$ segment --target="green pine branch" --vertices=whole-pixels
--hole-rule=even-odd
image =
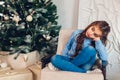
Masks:
[[[5,3],[2,5],[0,5],[0,41],[0,50],[3,51],[11,51],[11,53],[21,53],[21,52],[25,53],[30,52],[36,50],[37,50],[41,53],[53,53],[54,55],[56,49],[58,36],[59,35],[59,31],[61,27],[62,26],[59,26],[57,21],[58,17],[57,13],[57,9],[56,5],[51,1],[53,0],[5,0]]]

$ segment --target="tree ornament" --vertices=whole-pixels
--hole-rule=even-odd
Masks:
[[[20,25],[19,29],[25,29],[25,23],[23,21]]]
[[[4,1],[0,1],[0,5],[3,5],[5,2]]]
[[[46,40],[50,40],[51,38],[51,36],[49,35],[43,35],[43,36]]]
[[[49,0],[45,0],[45,2],[51,1]]]
[[[15,15],[14,14],[13,21],[18,22],[19,22],[20,19],[19,16]]]
[[[25,42],[30,43],[31,43],[32,39],[31,41],[32,38],[31,35],[26,35]]]
[[[28,2],[33,2],[33,0],[28,0]]]
[[[10,41],[11,44],[14,42]]]
[[[27,21],[30,22],[34,19],[33,18],[31,15],[28,15],[26,18]]]
[[[33,9],[30,9],[28,10],[30,14],[31,13],[33,12]]]
[[[33,10],[30,15],[27,16],[26,19],[28,22],[31,22],[33,19],[32,15],[36,12]]]
[[[46,40],[50,40],[51,36],[47,35],[46,38]]]
[[[16,22],[16,26],[18,26],[18,21],[19,23],[20,19],[18,15],[14,15],[12,20]]]
[[[3,16],[2,12],[1,14],[0,12],[0,16]]]
[[[9,16],[8,15],[4,15],[4,20],[9,20]]]

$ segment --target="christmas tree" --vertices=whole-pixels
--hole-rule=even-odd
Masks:
[[[3,0],[5,1],[0,1],[0,51],[10,51],[11,54],[16,53],[27,53],[32,51],[37,50],[41,53],[48,54],[54,54],[56,51],[57,42],[59,30],[60,30],[60,26],[58,25],[57,20],[58,18],[56,5],[50,0]]]

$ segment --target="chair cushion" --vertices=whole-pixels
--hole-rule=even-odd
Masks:
[[[70,30],[66,29],[61,29],[63,30],[60,30],[58,42],[57,50],[57,54],[61,54],[67,42],[73,31],[76,31],[71,29]]]
[[[50,68],[46,67],[45,68],[41,70],[41,80],[104,80],[103,75],[102,76],[101,71],[96,72],[95,70],[95,72],[85,73],[70,72],[66,71],[62,71],[58,70],[60,71],[57,71],[53,70],[55,71],[48,69]]]

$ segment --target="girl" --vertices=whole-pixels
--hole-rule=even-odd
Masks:
[[[68,71],[79,72],[84,73],[91,69],[94,64],[96,60],[96,54],[98,54],[98,56],[102,61],[102,63],[105,67],[107,60],[107,55],[108,57],[107,51],[105,47],[108,34],[110,32],[110,28],[108,23],[105,21],[96,21],[94,22],[93,22],[89,25],[88,26],[86,29],[82,31],[83,30],[75,30],[72,34],[65,47],[62,53],[62,55],[57,55],[59,54],[54,55],[51,59],[51,63],[56,67],[61,70]]]

